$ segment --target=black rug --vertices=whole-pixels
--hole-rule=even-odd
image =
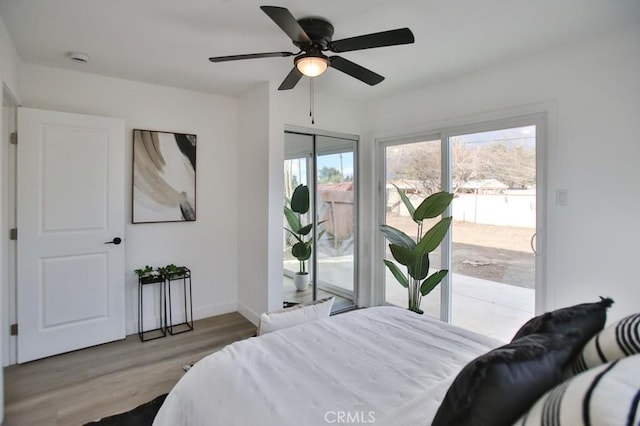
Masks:
[[[103,418],[97,421],[85,424],[85,426],[93,425],[108,426],[151,426],[158,411],[166,398],[167,394],[163,394],[150,401],[143,404],[127,412]]]

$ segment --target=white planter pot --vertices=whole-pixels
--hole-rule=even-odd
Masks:
[[[309,284],[310,280],[310,278],[309,273],[299,273],[299,272],[294,274],[294,284],[297,290],[298,291],[302,291],[306,290]]]

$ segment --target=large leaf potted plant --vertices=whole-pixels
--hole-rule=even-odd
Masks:
[[[453,194],[445,192],[434,193],[423,200],[416,209],[404,192],[396,186],[398,192],[411,217],[418,227],[415,240],[400,230],[387,225],[380,225],[380,229],[389,242],[389,248],[396,262],[406,267],[406,274],[392,261],[385,259],[384,263],[399,283],[408,290],[408,309],[421,314],[424,312],[420,309],[421,299],[435,288],[447,274],[449,270],[440,270],[429,275],[429,253],[433,252],[440,244],[448,231],[452,218],[446,216],[428,230],[423,229],[423,220],[439,217],[447,208],[453,199]]]
[[[292,196],[287,205],[284,206],[284,214],[289,226],[284,228],[288,233],[294,237],[295,241],[291,249],[291,253],[299,261],[299,271],[294,274],[294,283],[298,291],[304,290],[308,287],[310,279],[308,271],[306,269],[306,262],[311,258],[313,240],[312,236],[313,224],[302,225],[302,216],[308,213],[310,204],[309,191],[307,185],[299,185],[294,190]]]

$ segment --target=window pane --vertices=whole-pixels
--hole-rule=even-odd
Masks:
[[[331,150],[340,150],[345,152],[318,154],[317,159],[317,205],[318,211],[317,215],[321,223],[317,229],[321,233],[317,246],[317,262],[319,285],[320,289],[339,296],[336,300],[342,302],[341,298],[353,302],[353,297],[355,278],[355,220],[356,214],[354,177],[354,144],[348,141],[350,151],[344,151],[344,146],[339,148],[335,147]],[[339,143],[345,145],[334,138],[318,137],[318,146],[327,151],[327,145]]]
[[[418,206],[423,199],[432,194],[441,190],[441,140],[436,140],[390,146],[385,147],[385,223],[404,232],[415,239],[417,232],[417,225],[411,218],[394,185],[405,192],[414,207]],[[400,285],[389,270],[385,267],[385,301],[403,307],[408,307],[408,290]],[[421,308],[425,313],[436,317],[440,317],[440,286],[437,286],[434,290],[422,299]],[[442,268],[441,261],[440,248],[430,254],[430,274]],[[441,219],[424,220],[424,230],[428,229]],[[393,261],[393,257],[386,243],[385,259]],[[406,273],[406,268],[398,264],[399,268]]]
[[[284,200],[290,200],[294,190],[300,184],[309,186],[312,177],[313,161],[313,136],[291,133],[285,133],[284,156]],[[285,302],[291,302],[303,295],[311,301],[312,291],[311,286],[305,291],[297,292],[294,283],[294,274],[300,270],[300,263],[292,254],[292,248],[296,241],[295,237],[284,230],[289,227],[283,213],[283,238],[284,243],[283,252],[284,281],[283,296]],[[311,209],[314,203],[312,191],[310,203],[310,211],[299,219],[305,224],[311,223],[312,218]],[[304,266],[308,271],[312,272],[312,262],[307,261]]]
[[[454,220],[452,227],[452,323],[505,341],[510,340],[519,326],[533,315],[535,302],[535,255],[531,246],[536,230],[536,192],[535,125],[516,128],[462,135],[450,138],[452,153],[452,174],[455,197],[452,208]]]

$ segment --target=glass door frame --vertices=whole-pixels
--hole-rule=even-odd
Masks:
[[[311,144],[310,149],[306,149],[294,150],[293,154],[288,154],[286,148],[284,154],[284,162],[289,161],[296,160],[300,161],[304,159],[305,163],[305,175],[306,182],[299,182],[310,188],[315,188],[316,182],[316,165],[314,151],[315,153],[315,139],[313,134],[297,132],[291,132],[285,131],[285,134],[290,133],[302,136],[309,137]],[[312,296],[313,300],[317,300],[316,279],[316,273],[315,254],[309,260],[310,281],[315,284],[312,287]],[[315,206],[315,191],[309,190],[309,204],[310,202],[309,217],[312,223],[316,223]],[[293,280],[293,272],[284,267],[283,274]],[[283,230],[283,243],[287,233]],[[315,238],[315,226],[314,228],[314,240]],[[315,242],[313,249],[315,253]]]
[[[352,300],[353,306],[342,309],[332,310],[333,313],[349,310],[358,305],[359,287],[359,266],[360,262],[359,251],[360,230],[359,225],[359,207],[360,201],[359,192],[359,156],[358,152],[359,144],[359,136],[353,135],[286,125],[284,132],[312,137],[312,146],[311,159],[307,159],[307,178],[309,187],[314,189],[309,192],[312,204],[311,215],[312,224],[319,222],[316,202],[318,177],[317,164],[317,156],[332,153],[347,152],[343,149],[335,151],[324,147],[317,149],[317,137],[325,137],[339,139],[351,144],[353,151],[354,216],[353,214],[354,226],[353,258],[354,266]],[[313,231],[314,237],[313,254],[311,258],[311,279],[314,284],[312,288],[312,300],[318,300],[318,285],[319,281],[317,275],[318,268],[316,244],[317,238],[317,227],[314,226]],[[289,159],[285,153],[284,160]]]
[[[385,299],[385,268],[382,261],[385,255],[385,239],[376,226],[385,222],[385,149],[390,146],[437,140],[441,140],[441,190],[452,192],[452,161],[451,138],[460,135],[492,131],[509,128],[529,126],[536,126],[536,207],[535,276],[535,310],[537,314],[545,310],[548,293],[546,282],[546,251],[547,173],[547,124],[548,118],[546,112],[537,112],[529,114],[472,123],[463,124],[406,135],[392,136],[375,139],[375,177],[377,185],[374,201],[377,215],[373,241],[374,247],[374,255],[372,291],[374,305],[381,304],[389,304]],[[448,274],[441,283],[440,320],[451,323],[452,283],[452,274]],[[442,267],[445,268],[452,263],[452,234],[450,230],[441,245]],[[444,216],[451,216],[451,205],[444,213]]]
[[[353,156],[353,185],[354,207],[353,215],[354,227],[353,226],[354,234],[353,266],[354,270],[353,279],[353,286],[351,291],[343,289],[330,283],[325,282],[325,290],[336,295],[347,298],[351,298],[354,305],[357,305],[358,273],[359,266],[358,253],[358,242],[359,238],[358,227],[358,217],[359,213],[358,196],[357,197],[359,185],[357,173],[358,154],[357,152],[358,144],[357,140],[342,137],[332,136],[328,136],[321,134],[316,134],[314,138],[314,168],[315,172],[314,179],[314,184],[317,188],[318,172],[317,168],[318,162],[318,157],[325,155],[341,154],[351,152]],[[316,145],[317,138],[328,138],[338,139],[342,141],[338,146],[327,146],[321,143]],[[313,213],[317,216],[317,207]],[[318,235],[314,235],[315,242]],[[317,284],[322,284],[319,279]],[[316,216],[313,220],[319,220]]]

